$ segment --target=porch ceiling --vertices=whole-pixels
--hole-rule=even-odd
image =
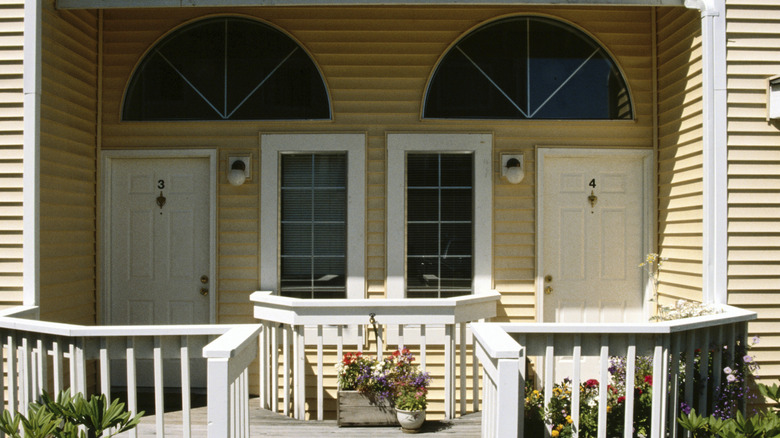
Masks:
[[[105,9],[110,8],[207,7],[262,6],[315,6],[364,5],[510,5],[622,5],[645,6],[684,6],[684,0],[56,0],[57,9]]]

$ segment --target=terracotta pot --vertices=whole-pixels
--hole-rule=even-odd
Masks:
[[[426,410],[409,411],[407,410],[396,409],[396,413],[398,421],[404,432],[416,432],[422,425],[426,416]]]

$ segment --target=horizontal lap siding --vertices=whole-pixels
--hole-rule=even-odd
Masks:
[[[681,298],[702,301],[702,248],[703,218],[702,201],[703,197],[702,136],[701,28],[698,11],[675,8],[659,8],[657,16],[658,96],[659,137],[658,156],[658,248],[661,255],[668,258],[661,269],[659,291],[659,296],[661,304],[669,304]]]
[[[258,177],[238,188],[226,185],[224,172],[226,152],[253,151],[257,165],[258,132],[303,131],[328,132],[367,131],[367,271],[368,297],[384,297],[386,239],[395,237],[385,235],[385,134],[396,131],[494,132],[494,169],[498,168],[499,152],[524,151],[527,165],[525,180],[518,186],[507,184],[494,173],[494,285],[503,295],[502,320],[533,320],[536,316],[534,290],[534,190],[535,145],[652,147],[652,84],[650,52],[650,9],[642,8],[361,7],[300,8],[292,7],[229,10],[268,21],[289,33],[309,51],[322,70],[333,101],[334,120],[327,122],[118,123],[122,96],[130,73],[145,51],[169,30],[190,20],[226,11],[207,9],[183,9],[159,11],[130,10],[105,12],[104,148],[216,147],[222,150],[219,187],[220,321],[250,320],[251,312],[245,296],[258,285],[258,218],[266,206],[260,207]],[[636,121],[582,122],[520,122],[420,121],[420,108],[426,82],[438,59],[457,38],[484,21],[513,13],[536,13],[558,17],[583,27],[604,44],[615,56],[628,77],[638,115]]]
[[[20,1],[4,1],[0,10],[0,19],[4,23],[0,32],[0,56],[3,60],[0,70],[0,308],[11,307],[22,303],[22,273],[23,253],[22,249],[23,195],[22,191],[23,155],[23,52],[24,3]]]
[[[780,124],[767,124],[766,90],[768,77],[780,75],[780,3],[752,0],[727,1],[728,159],[728,211],[729,219],[728,252],[729,264],[728,277],[729,303],[757,312],[761,321],[750,325],[751,334],[761,336],[761,341],[754,351],[761,367],[759,375],[770,383],[780,377],[780,283],[780,166]]]
[[[218,288],[218,322],[253,322],[248,294],[259,286],[259,222],[268,206],[260,201],[258,133],[265,132],[367,132],[367,172],[366,253],[367,295],[372,298],[385,297],[386,240],[399,237],[386,235],[386,135],[390,132],[493,132],[494,234],[493,271],[496,289],[503,295],[498,320],[529,321],[536,319],[535,274],[535,146],[652,147],[651,11],[647,8],[495,7],[381,7],[279,8],[269,7],[226,10],[191,8],[164,10],[105,10],[104,59],[103,148],[217,148],[220,152],[218,191]],[[637,114],[635,121],[421,121],[420,109],[426,83],[438,59],[457,38],[484,21],[513,13],[539,13],[570,21],[594,35],[615,56],[628,78]],[[330,92],[334,113],[333,121],[277,122],[120,123],[121,100],[130,74],[146,50],[170,30],[188,21],[220,12],[236,13],[262,19],[286,31],[302,44],[321,68]],[[225,172],[228,154],[252,152],[253,156],[253,179],[239,188],[227,184]],[[520,185],[511,185],[498,177],[500,152],[523,151],[526,162],[526,177]],[[443,392],[439,385],[433,393],[433,410],[441,413]],[[429,362],[441,362],[441,356],[431,355]]]
[[[41,202],[40,206],[41,228],[41,287],[41,319],[84,324],[95,324],[96,320],[96,168],[97,74],[97,14],[89,11],[55,11],[49,6],[43,9],[43,68],[41,110]]]

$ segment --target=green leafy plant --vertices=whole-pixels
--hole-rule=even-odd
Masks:
[[[125,404],[116,399],[107,406],[105,395],[92,395],[88,401],[79,392],[74,396],[70,396],[70,390],[64,390],[53,400],[45,391],[38,403],[31,403],[26,416],[18,412],[12,414],[7,409],[0,416],[0,431],[13,438],[50,438],[88,438],[111,437],[136,427],[144,413],[143,411],[133,417],[125,408]]]

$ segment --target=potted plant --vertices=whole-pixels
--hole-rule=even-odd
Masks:
[[[424,410],[426,406],[427,389],[430,379],[428,373],[420,372],[413,363],[414,358],[409,349],[397,350],[387,357],[380,359],[366,356],[361,353],[346,353],[341,362],[336,365],[339,385],[337,414],[339,426],[390,425],[399,424],[397,410],[423,411],[417,427],[424,421]],[[419,413],[414,416],[420,418]]]

